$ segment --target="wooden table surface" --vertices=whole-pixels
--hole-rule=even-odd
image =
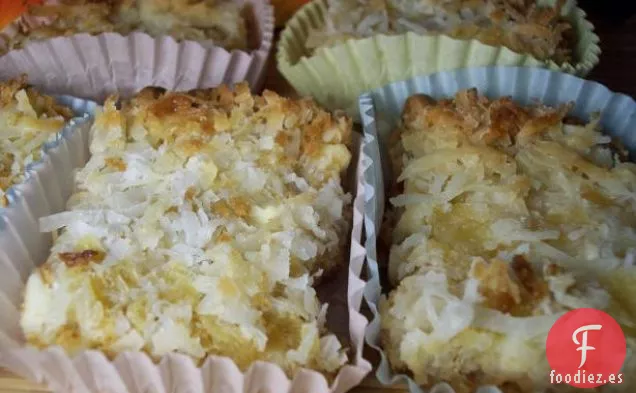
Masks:
[[[590,20],[595,24],[597,32],[601,39],[602,56],[600,64],[589,74],[589,79],[595,80],[604,84],[612,90],[636,97],[636,16],[622,21],[605,17],[588,11]],[[48,392],[45,386],[34,384],[24,380],[0,368],[0,393],[7,393]],[[351,393],[386,393],[404,391],[403,387],[383,387],[370,375],[359,387],[354,389]],[[266,88],[276,90],[282,94],[292,95],[293,91],[278,73],[272,61],[266,82]]]

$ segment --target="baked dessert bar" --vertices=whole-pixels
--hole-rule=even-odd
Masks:
[[[560,64],[572,61],[574,44],[571,24],[561,16],[565,0],[556,1],[554,7],[537,5],[535,0],[333,0],[327,0],[328,10],[324,28],[311,32],[306,43],[307,48],[313,51],[321,47],[331,46],[350,39],[358,39],[380,34],[390,35],[411,32],[423,35],[444,35],[459,39],[476,39],[488,45],[506,47],[518,53],[530,54],[541,60],[552,60]]]
[[[243,371],[255,360],[274,361],[291,376],[302,366],[334,374],[348,359],[338,339],[324,328],[326,305],[321,305],[312,284],[316,278],[342,266],[348,255],[350,196],[343,191],[340,175],[350,164],[351,121],[323,111],[310,100],[289,100],[267,91],[261,96],[252,96],[244,83],[232,90],[224,87],[187,93],[170,93],[147,88],[117,110],[114,97],[109,99],[93,125],[90,161],[76,176],[76,193],[68,200],[68,211],[40,219],[42,231],[59,231],[48,260],[31,275],[26,286],[21,325],[28,342],[39,347],[59,344],[70,353],[89,348],[101,350],[112,357],[123,351],[144,351],[156,359],[169,352],[184,353],[201,363],[208,355],[230,356]]]
[[[636,164],[626,161],[624,150],[598,131],[598,118],[584,124],[568,118],[569,105],[553,108],[542,105],[520,106],[508,98],[490,100],[473,90],[459,92],[454,98],[436,101],[424,95],[409,97],[389,151],[397,180],[391,202],[396,212],[388,274],[397,287],[381,305],[383,342],[393,368],[411,373],[417,382],[426,385],[441,381],[449,382],[458,392],[472,392],[479,385],[494,384],[516,392],[535,392],[547,388],[549,368],[545,355],[545,339],[552,324],[567,310],[589,307],[606,310],[622,324],[627,335],[636,333],[635,315],[628,315],[629,305],[621,303],[615,294],[624,290],[605,286],[600,278],[634,258],[636,239]],[[628,338],[628,347],[634,350],[636,335]],[[623,374],[636,375],[632,368]]]
[[[65,122],[73,116],[71,110],[56,103],[52,97],[42,94],[27,85],[25,75],[21,78],[0,83],[0,208],[8,205],[6,193],[9,188],[23,181],[27,165],[38,160],[41,155],[41,148],[46,142],[54,139],[62,128]]]
[[[248,38],[246,20],[243,13],[244,9],[242,3],[230,0],[202,0],[198,1],[178,0],[121,0],[105,1],[77,0],[62,0],[57,4],[49,4],[32,6],[29,11],[31,16],[52,18],[49,23],[32,27],[23,22],[17,35],[5,36],[6,50],[19,49],[32,40],[39,40],[82,33],[95,34],[114,32],[125,35],[135,31],[141,31],[153,36],[169,35],[178,40],[210,41],[228,50],[239,49],[248,49]]]

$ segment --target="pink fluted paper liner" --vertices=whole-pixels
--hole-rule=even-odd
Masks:
[[[198,368],[188,356],[177,354],[165,355],[157,365],[145,353],[123,352],[111,361],[98,351],[84,351],[71,359],[60,347],[52,347],[42,350],[25,346],[19,323],[23,287],[32,269],[47,259],[52,240],[50,233],[41,233],[37,225],[40,217],[64,210],[65,203],[73,190],[73,174],[75,169],[84,165],[88,159],[88,148],[90,136],[90,118],[73,120],[74,124],[39,163],[31,168],[32,172],[25,183],[15,187],[16,201],[0,214],[0,366],[33,382],[45,384],[56,393],[202,393],[206,392],[223,393],[343,393],[359,384],[372,368],[371,363],[363,358],[364,333],[369,321],[360,313],[362,295],[367,283],[360,277],[366,254],[362,241],[364,199],[363,172],[360,135],[354,134],[353,152],[354,158],[344,185],[354,196],[350,259],[348,264],[335,277],[317,288],[321,301],[329,303],[327,325],[350,349],[349,356],[350,362],[342,368],[331,383],[319,372],[303,369],[290,380],[278,365],[256,361],[243,373],[230,358],[211,356]]]
[[[30,83],[48,92],[71,95],[101,102],[110,94],[117,93],[126,98],[147,86],[157,86],[172,90],[189,90],[247,81],[254,92],[258,92],[262,86],[267,62],[272,46],[274,26],[273,8],[268,0],[244,0],[250,11],[247,18],[250,45],[253,49],[247,51],[237,50],[230,51],[205,41],[177,41],[167,35],[154,38],[147,34],[138,32],[125,36],[115,33],[103,33],[98,35],[78,34],[67,37],[59,37],[27,43],[23,49],[10,51],[0,58],[0,79],[10,79],[24,73],[28,74]],[[17,27],[13,23],[1,32],[9,37],[15,33]],[[25,21],[28,25],[43,23],[41,18],[31,18]],[[7,44],[0,40],[0,49]]]

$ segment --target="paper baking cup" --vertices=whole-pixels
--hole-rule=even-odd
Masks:
[[[74,116],[60,131],[53,140],[41,146],[42,153],[40,160],[28,164],[25,169],[25,179],[23,183],[15,185],[6,190],[6,196],[10,205],[19,202],[24,190],[25,184],[29,182],[31,177],[42,167],[44,161],[48,159],[49,151],[57,146],[64,138],[68,138],[78,124],[87,122],[97,106],[94,102],[81,99],[69,96],[52,96],[57,103],[68,108],[73,112]],[[0,207],[0,216],[7,209]],[[77,158],[72,156],[71,161]]]
[[[329,293],[322,300],[330,304],[326,325],[350,348],[350,363],[342,368],[331,385],[323,375],[311,370],[301,370],[290,381],[281,368],[272,363],[256,362],[243,374],[230,358],[210,356],[199,369],[188,356],[177,354],[165,355],[159,364],[154,364],[146,354],[139,352],[125,352],[110,361],[101,352],[86,351],[71,359],[60,347],[52,347],[41,351],[25,345],[19,324],[23,287],[32,270],[47,259],[52,241],[50,233],[39,233],[38,222],[40,217],[64,210],[66,201],[73,191],[74,169],[83,166],[88,159],[90,121],[77,122],[49,152],[47,159],[38,164],[28,182],[20,187],[20,202],[9,206],[0,219],[0,366],[33,382],[47,384],[54,392],[135,393],[197,393],[212,392],[235,393],[252,392],[311,393],[344,392],[359,384],[372,368],[371,364],[363,358],[364,334],[368,321],[360,312],[365,283],[360,276],[365,257],[365,250],[361,243],[364,203],[364,192],[360,148],[361,137],[355,133],[354,155],[345,186],[354,195],[350,258],[348,265],[331,281],[318,288],[319,295]]]
[[[377,308],[381,295],[379,268],[385,261],[378,261],[375,245],[382,221],[385,193],[382,178],[390,175],[389,162],[385,149],[389,135],[398,123],[405,101],[413,94],[422,93],[437,99],[453,97],[457,91],[475,87],[482,94],[492,98],[510,96],[519,103],[530,104],[538,100],[547,105],[553,106],[569,102],[576,103],[572,115],[587,121],[594,112],[602,112],[600,124],[608,134],[621,140],[630,153],[633,160],[636,156],[636,101],[630,97],[612,92],[602,85],[567,74],[543,69],[508,67],[482,67],[443,72],[392,84],[372,91],[360,97],[359,102],[364,131],[365,146],[363,152],[372,162],[364,172],[366,201],[364,215],[369,283],[365,291],[365,299],[374,315],[366,331],[366,342],[380,353],[381,361],[376,373],[378,380],[385,385],[406,384],[412,393],[421,393],[422,389],[407,375],[392,373],[387,357],[380,347],[380,316]],[[450,386],[446,384],[438,384],[427,393],[452,393]],[[495,387],[482,387],[478,393],[502,393]],[[626,273],[636,278],[635,269],[632,265]],[[636,362],[636,357],[633,353],[626,362]]]
[[[279,70],[301,94],[314,97],[319,103],[331,109],[343,109],[354,118],[359,119],[357,98],[362,93],[391,83],[441,71],[477,66],[523,66],[544,67],[582,76],[586,75],[599,61],[599,38],[593,31],[593,25],[585,19],[586,13],[576,6],[574,1],[569,1],[563,9],[576,30],[577,44],[574,52],[579,61],[574,64],[557,64],[552,61],[541,61],[529,55],[516,53],[506,48],[486,45],[476,40],[459,40],[440,35],[424,36],[413,33],[392,36],[380,35],[358,40],[351,40],[333,47],[320,49],[314,55],[308,56],[305,44],[310,31],[324,26],[327,13],[327,0],[316,0],[301,9],[289,22],[279,41],[277,57]],[[555,0],[545,0],[538,3],[554,4]]]
[[[115,33],[105,33],[97,35],[82,34],[30,42],[23,49],[11,51],[0,58],[0,79],[9,79],[24,73],[28,74],[30,83],[48,91],[86,98],[102,102],[109,94],[118,93],[125,98],[147,86],[157,86],[172,90],[189,90],[247,81],[255,93],[262,87],[266,63],[272,46],[274,25],[273,9],[268,0],[245,0],[251,7],[248,30],[255,49],[250,51],[234,50],[230,52],[223,48],[206,42],[188,41],[178,42],[168,36],[154,38],[144,33],[135,33],[125,36]],[[11,25],[3,32],[9,35],[16,29]]]

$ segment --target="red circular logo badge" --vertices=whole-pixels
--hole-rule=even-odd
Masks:
[[[558,319],[548,333],[546,344],[546,353],[548,362],[552,370],[550,376],[550,382],[554,384],[561,384],[565,383],[578,388],[592,388],[611,383],[622,383],[620,372],[626,357],[626,342],[624,334],[619,324],[608,314],[599,310],[588,308],[583,308],[570,311]]]

